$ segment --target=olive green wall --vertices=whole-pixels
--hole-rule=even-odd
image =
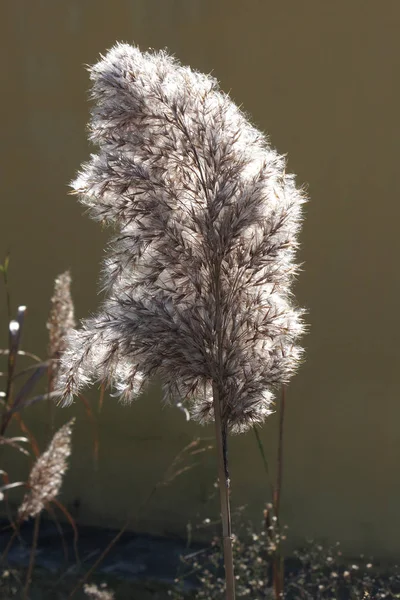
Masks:
[[[344,541],[348,552],[371,551],[378,555],[394,557],[400,552],[399,519],[400,482],[399,329],[400,256],[399,215],[400,2],[396,0],[212,0],[1,0],[1,165],[0,255],[11,249],[13,299],[30,307],[24,347],[44,353],[46,342],[45,322],[53,278],[68,267],[72,268],[77,315],[83,318],[97,306],[96,282],[107,233],[81,214],[81,207],[67,195],[67,184],[90,151],[84,136],[89,107],[87,101],[88,77],[82,65],[93,62],[117,40],[137,42],[142,48],[166,46],[184,62],[217,76],[236,101],[242,104],[279,150],[289,154],[289,168],[297,174],[299,183],[308,183],[311,198],[302,235],[301,259],[306,264],[295,291],[300,303],[309,309],[310,332],[306,339],[307,361],[289,388],[285,451],[283,515],[294,539],[310,536]],[[95,472],[91,455],[92,432],[79,403],[69,410],[56,409],[58,423],[74,412],[79,416],[75,432],[72,467],[65,483],[63,499],[80,521],[110,525],[121,524],[129,510],[137,508],[177,451],[195,435],[212,435],[212,430],[186,424],[182,413],[160,408],[155,392],[130,408],[117,406],[115,399],[107,400],[100,417],[100,464]],[[205,455],[202,466],[159,493],[135,526],[152,531],[180,533],[197,512],[208,517],[207,495],[214,489],[215,465],[212,453]],[[247,503],[255,522],[259,517],[268,490],[252,433],[231,440],[231,456],[234,505]],[[261,432],[271,456],[274,451],[277,420],[273,417]],[[44,411],[40,407],[31,410],[35,428],[43,430]],[[0,317],[4,325],[5,307],[2,303]]]

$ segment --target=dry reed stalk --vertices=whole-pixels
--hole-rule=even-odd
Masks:
[[[279,538],[281,541],[281,533],[280,510],[283,472],[283,441],[286,398],[286,391],[285,386],[282,387],[281,400],[279,410],[279,426],[276,483],[273,498],[274,513],[277,523]],[[282,553],[280,541],[276,554],[273,561],[273,584],[275,599],[278,600],[283,597],[284,587],[284,559]]]
[[[40,513],[38,513],[35,518],[33,537],[32,543],[30,551],[30,555],[28,567],[25,584],[23,592],[23,600],[28,600],[28,596],[30,587],[35,560],[38,538],[39,534],[40,518]]]
[[[235,584],[232,539],[232,534],[229,493],[230,489],[229,474],[227,460],[227,430],[222,421],[220,406],[219,391],[215,388],[214,395],[214,409],[215,421],[216,441],[218,465],[218,479],[220,495],[221,516],[222,524],[223,548],[227,600],[234,600],[235,596]]]

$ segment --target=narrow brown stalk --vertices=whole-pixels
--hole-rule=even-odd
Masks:
[[[8,270],[10,258],[10,254],[8,251],[7,254],[2,265],[0,265],[0,269],[3,275],[3,277],[5,288],[6,295],[7,309],[8,321],[10,321],[12,317],[11,300],[11,296],[8,277]]]
[[[50,394],[54,391],[54,378],[52,374],[51,365],[48,369],[48,387],[47,410],[47,418],[48,418],[46,426],[47,430],[47,436],[46,436],[48,443],[54,434],[55,412],[55,403],[53,399]]]
[[[27,600],[32,577],[32,575],[35,559],[39,532],[40,518],[40,513],[36,516],[35,520],[33,536],[29,562],[25,586],[23,594],[23,600]]]
[[[73,530],[74,534],[74,551],[76,563],[79,568],[81,562],[79,555],[78,542],[79,536],[77,527],[75,522],[73,518],[69,512],[64,505],[55,498],[52,501],[53,504],[59,508],[70,524]]]
[[[213,387],[213,399],[216,433],[216,443],[218,459],[218,473],[220,497],[222,526],[223,544],[225,572],[226,586],[226,600],[235,600],[235,584],[233,558],[231,521],[229,494],[229,481],[226,456],[226,442],[227,432],[222,422],[219,393],[216,384]]]
[[[230,484],[227,461],[227,424],[222,415],[221,406],[222,400],[219,385],[213,381],[213,396],[214,418],[216,430],[216,443],[218,462],[218,474],[220,498],[223,545],[223,552],[225,572],[226,594],[226,600],[235,600],[235,586],[233,554],[229,491]],[[221,380],[223,380],[224,372],[223,349],[223,333],[221,299],[222,294],[220,282],[221,270],[221,263],[217,262],[214,267],[214,293],[216,302],[214,327],[217,333],[219,373]]]
[[[6,429],[9,421],[6,416],[9,407],[11,403],[11,399],[13,386],[13,379],[16,363],[18,348],[15,335],[14,336],[10,330],[9,335],[9,349],[8,356],[7,377],[6,390],[4,400],[4,406],[1,423],[1,435],[4,435]]]
[[[275,600],[280,600],[283,596],[284,583],[283,576],[283,560],[278,552],[277,556],[274,558],[273,569],[273,584],[274,596]]]
[[[277,462],[277,471],[276,484],[274,492],[274,511],[277,521],[278,533],[280,536],[280,519],[279,521],[283,470],[283,437],[284,429],[285,407],[285,385],[282,389],[279,422],[278,449]],[[279,539],[279,545],[273,563],[273,586],[275,599],[278,600],[283,597],[284,585],[284,561],[280,546],[281,542]]]
[[[275,515],[279,520],[280,505],[282,484],[283,470],[283,436],[284,428],[285,406],[285,400],[286,390],[284,385],[282,388],[279,422],[278,454],[277,459],[277,473],[276,484],[274,494],[274,507]]]
[[[0,558],[0,565],[5,561],[7,557],[13,543],[16,537],[18,536],[19,532],[18,528],[16,528],[13,533],[8,542],[7,545]]]
[[[64,557],[66,566],[68,563],[68,548],[66,543],[64,534],[56,513],[53,508],[49,505],[48,504],[47,509],[47,510],[51,516],[55,525],[60,536],[61,542],[63,549]]]

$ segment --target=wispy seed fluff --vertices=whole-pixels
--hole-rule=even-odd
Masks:
[[[51,360],[50,373],[52,386],[56,384],[59,368],[59,360],[67,346],[67,337],[69,333],[76,325],[74,315],[74,306],[71,294],[71,277],[68,270],[58,276],[55,280],[54,285],[54,292],[51,301],[51,306],[49,316],[47,323],[47,328],[49,331],[49,337],[48,354]]]
[[[104,288],[108,295],[96,317],[85,320],[81,329],[72,334],[63,360],[62,395],[69,402],[82,386],[100,380],[110,383],[125,402],[135,399],[151,376],[160,378],[167,399],[187,403],[194,417],[203,422],[213,418],[212,389],[217,386],[224,423],[234,430],[242,430],[253,423],[262,421],[270,412],[274,387],[287,382],[299,363],[302,352],[296,342],[303,330],[301,311],[292,305],[290,286],[297,267],[294,262],[304,194],[295,187],[294,177],[285,173],[285,162],[227,95],[220,91],[216,79],[182,66],[165,52],[145,52],[126,44],[116,44],[91,70],[93,106],[89,138],[99,149],[84,166],[72,186],[93,219],[112,226],[118,232],[109,247],[104,270]]]
[[[45,508],[47,504],[55,500],[59,493],[62,483],[63,478],[68,466],[68,459],[71,453],[71,437],[74,420],[73,418],[55,433],[46,451],[38,457],[30,473],[28,482],[29,490],[25,495],[18,512],[21,519],[25,519],[36,516]]]

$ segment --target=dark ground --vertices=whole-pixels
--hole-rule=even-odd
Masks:
[[[180,557],[185,551],[184,541],[125,532],[113,547],[96,570],[90,582],[105,582],[115,591],[117,600],[131,599],[138,600],[163,600],[168,598],[167,591],[172,587],[180,565]],[[41,522],[30,596],[31,600],[58,600],[65,599],[83,574],[87,572],[111,541],[118,531],[80,525],[78,545],[80,565],[76,561],[73,532],[67,524],[62,525],[64,543],[54,523],[50,521]],[[33,531],[33,520],[22,525],[20,536],[15,539],[2,568],[10,575],[0,578],[0,600],[19,597],[12,594],[12,588],[18,587],[18,577],[23,582],[29,562]],[[10,538],[10,528],[4,529],[9,522],[0,522],[0,553],[3,553]],[[74,598],[84,598],[84,594],[77,594]]]

